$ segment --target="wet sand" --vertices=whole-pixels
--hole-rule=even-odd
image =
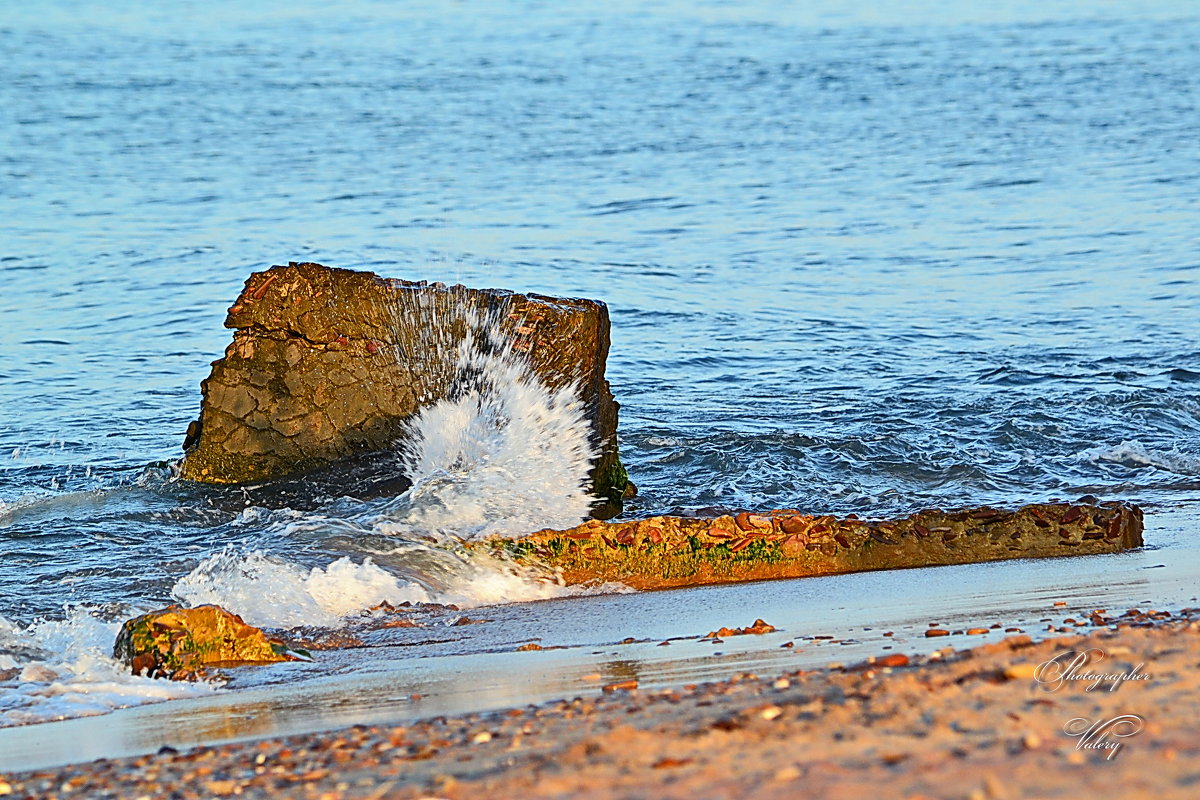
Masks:
[[[770,676],[736,675],[719,682],[648,691],[583,681],[577,699],[503,711],[428,719],[402,726],[372,726],[92,763],[0,777],[0,794],[37,798],[240,797],[370,798],[575,797],[878,797],[881,793],[906,798],[1121,797],[1193,797],[1200,788],[1200,679],[1200,608],[1171,613],[1144,610],[1075,615],[1079,633],[1035,642],[1024,634],[956,653],[950,648],[927,655],[881,654],[875,660]],[[1037,665],[1096,648],[1075,675],[1124,674],[1116,690],[1084,680],[1053,681],[1062,674]],[[1125,724],[1096,737],[1070,736],[1064,728],[1103,722],[1132,714]]]

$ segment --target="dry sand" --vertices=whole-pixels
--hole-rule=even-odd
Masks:
[[[942,651],[930,658],[890,654],[870,663],[768,677],[741,675],[722,682],[651,693],[584,685],[574,701],[486,714],[426,720],[413,725],[368,727],[72,766],[60,769],[0,776],[0,795],[43,798],[182,798],[205,797],[402,798],[648,797],[1147,798],[1200,798],[1200,608],[1171,614],[1145,611],[1077,620],[1085,633],[1033,643],[1023,635],[962,652]],[[1091,662],[1075,674],[1126,673],[1116,689],[1078,679],[1055,686],[1051,668],[1034,676],[1036,665],[1095,647]],[[1091,744],[1120,745],[1103,750],[1065,732],[1065,726],[1106,722],[1122,715],[1134,717]]]

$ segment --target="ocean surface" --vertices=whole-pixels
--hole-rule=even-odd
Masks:
[[[578,477],[587,460],[544,458],[547,430],[514,423],[481,450],[525,467],[520,490],[481,470],[442,471],[452,413],[435,418],[410,463],[424,465],[418,493],[363,502],[345,485],[298,508],[284,492],[199,487],[174,481],[170,467],[200,403],[199,384],[231,338],[223,317],[251,271],[303,259],[395,277],[604,299],[613,317],[608,375],[621,409],[622,455],[641,492],[625,514],[775,507],[884,516],[932,506],[1005,505],[1091,495],[1140,503],[1147,511],[1146,553],[954,572],[915,571],[902,582],[926,598],[959,574],[962,615],[983,595],[1046,598],[1079,579],[1098,591],[1141,569],[1164,567],[1168,583],[1138,582],[1119,599],[1173,603],[1200,582],[1200,136],[1200,11],[1193,2],[886,3],[625,3],[182,2],[151,9],[78,0],[49,0],[0,10],[0,452],[0,728],[97,713],[159,699],[233,691],[128,677],[107,655],[120,620],[170,601],[224,603],[259,625],[343,627],[380,600],[453,603],[515,626],[455,628],[457,639],[409,641],[428,663],[496,651],[569,620],[562,644],[579,652],[620,638],[615,621],[673,606],[671,619],[707,626],[703,610],[746,608],[745,589],[512,604],[573,594],[535,576],[465,559],[438,543],[532,520],[580,517],[579,497],[556,507],[538,487]],[[805,619],[853,618],[860,627],[884,614],[860,599],[866,586],[892,597],[900,584],[849,575],[762,602]],[[353,659],[271,672],[282,685],[356,672]],[[575,424],[550,395],[494,399],[505,412],[550,409],[562,431]],[[696,671],[663,668],[664,683]]]

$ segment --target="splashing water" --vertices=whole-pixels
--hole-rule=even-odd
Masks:
[[[448,397],[424,408],[411,422],[402,464],[413,485],[399,497],[352,514],[289,519],[281,527],[291,535],[372,552],[360,564],[347,557],[306,569],[260,550],[242,554],[227,549],[208,558],[173,588],[174,597],[187,604],[215,603],[243,616],[251,624],[285,628],[303,625],[337,627],[346,617],[384,601],[452,603],[462,607],[542,599],[574,593],[551,576],[461,549],[457,543],[497,535],[518,535],[546,528],[570,528],[585,518],[594,500],[585,489],[594,453],[583,408],[573,387],[551,390],[540,381],[503,332],[497,315],[452,309],[455,319],[435,319],[429,335],[444,337],[454,328],[465,327],[465,334],[457,343]]]
[[[346,556],[323,567],[303,568],[259,551],[242,554],[229,549],[208,558],[173,588],[174,597],[186,605],[214,603],[242,616],[247,623],[263,627],[282,628],[313,626],[333,628],[341,626],[347,619],[381,603],[437,603],[467,608],[503,603],[524,602],[584,594],[632,591],[618,583],[591,587],[566,587],[552,578],[481,556],[470,558],[432,548],[422,548],[432,561],[426,560],[420,581],[401,578],[367,558],[358,564]]]
[[[358,565],[348,558],[338,559],[324,568],[314,567],[306,572],[297,566],[256,550],[243,556],[227,550],[210,557],[175,585],[173,595],[186,605],[217,604],[240,615],[251,625],[286,628],[305,625],[335,627],[347,615],[385,601],[396,604],[406,601],[427,603],[429,596],[422,587],[396,578],[367,559]]]
[[[1193,475],[1200,474],[1200,457],[1181,451],[1177,448],[1169,449],[1150,447],[1138,441],[1124,440],[1119,445],[1093,448],[1084,451],[1081,455],[1092,463],[1105,462],[1122,465],[1132,469],[1149,467],[1181,475]]]
[[[586,491],[588,472],[596,454],[589,440],[589,426],[574,387],[551,390],[535,376],[526,358],[516,353],[494,315],[482,315],[463,311],[468,331],[457,347],[454,386],[449,397],[423,409],[410,424],[410,443],[405,455],[405,468],[414,485],[389,521],[380,520],[380,530],[387,533],[440,531],[462,538],[481,538],[496,534],[518,535],[546,528],[571,528],[587,516],[594,499]]]
[[[24,628],[0,617],[0,726],[28,724],[62,718],[103,714],[124,706],[211,693],[215,689],[211,684],[178,682],[133,676],[125,665],[111,657],[112,645],[121,623],[103,619],[87,609],[71,606],[62,620],[36,622]]]
[[[465,549],[460,543],[497,534],[518,535],[549,527],[572,527],[587,516],[593,501],[585,489],[594,455],[589,426],[574,386],[553,390],[544,385],[505,335],[496,315],[435,308],[420,315],[431,336],[445,338],[441,352],[454,352],[453,362],[429,368],[446,370],[447,397],[427,406],[411,422],[402,464],[413,485],[400,496],[352,510],[334,507],[315,512],[249,508],[229,525],[267,535],[271,547],[229,546],[209,555],[170,589],[174,599],[186,605],[214,603],[241,615],[249,624],[275,628],[344,626],[347,619],[385,601],[453,604],[463,608],[598,592],[626,591],[625,586],[566,587],[554,576]],[[0,726],[103,713],[120,707],[213,691],[213,687],[137,677],[110,654],[122,618],[150,607],[133,597],[120,616],[78,606],[65,609],[65,619],[21,626],[0,618]],[[0,524],[25,511],[19,502],[0,505]],[[313,566],[313,555],[347,553]],[[413,324],[401,308],[397,322]]]

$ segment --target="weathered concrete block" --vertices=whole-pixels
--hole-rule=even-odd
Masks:
[[[704,584],[812,576],[885,569],[971,563],[1004,559],[1111,553],[1142,546],[1143,516],[1138,507],[1115,502],[1092,504],[1033,504],[1014,510],[983,508],[954,511],[928,510],[894,521],[807,515],[792,511],[773,511],[762,514],[742,513],[711,518],[660,517],[611,523],[593,520],[566,531],[545,530],[517,539],[494,538],[474,545],[525,563],[555,569],[568,584],[619,582],[636,589],[657,589]]]
[[[240,483],[276,478],[327,465],[347,456],[393,448],[405,438],[406,423],[418,410],[458,391],[455,351],[467,333],[469,315],[485,316],[499,326],[517,353],[527,358],[533,374],[551,390],[574,385],[584,406],[598,457],[591,473],[593,493],[617,502],[631,487],[618,456],[616,436],[618,408],[604,374],[609,342],[609,315],[604,302],[411,282],[311,263],[293,263],[251,275],[224,323],[235,331],[231,344],[202,385],[201,417],[190,426],[180,467],[182,478],[209,483]]]

